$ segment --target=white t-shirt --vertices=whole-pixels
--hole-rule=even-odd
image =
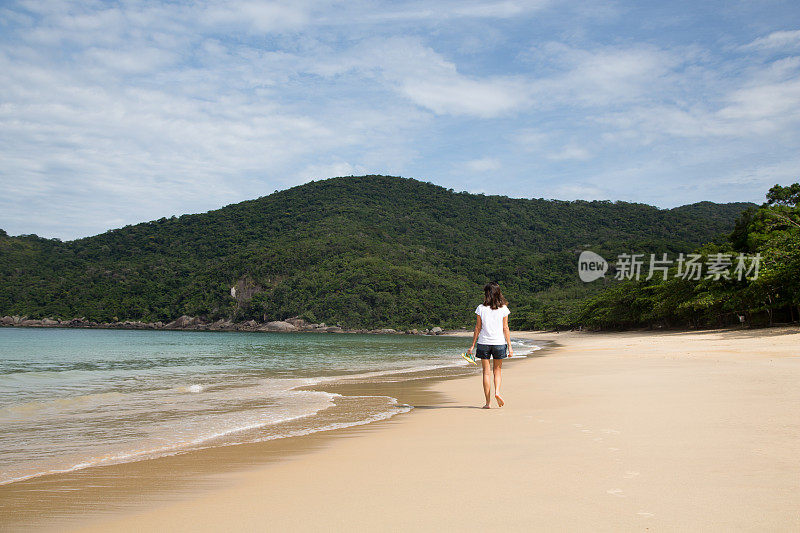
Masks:
[[[475,313],[481,318],[482,327],[476,343],[490,345],[505,345],[506,341],[503,331],[503,318],[510,314],[509,309],[504,305],[497,309],[492,309],[488,306],[483,305],[479,305],[476,309]]]

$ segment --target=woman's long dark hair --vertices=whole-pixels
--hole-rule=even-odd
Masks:
[[[490,307],[492,309],[497,309],[508,303],[501,291],[499,284],[493,281],[486,284],[484,287],[485,296],[483,305]]]

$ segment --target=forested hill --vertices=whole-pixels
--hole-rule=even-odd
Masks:
[[[411,179],[381,176],[335,178],[306,184],[207,213],[160,219],[69,242],[27,236],[10,237],[0,230],[0,315],[61,318],[85,317],[91,320],[170,320],[184,314],[212,318],[275,320],[297,315],[350,327],[463,326],[472,320],[472,307],[480,301],[482,283],[498,279],[516,309],[533,309],[563,289],[576,299],[591,289],[576,282],[576,254],[586,246],[610,259],[623,251],[685,253],[732,230],[736,217],[752,203],[701,203],[665,210],[642,204],[604,201],[562,201],[468,194]],[[230,295],[232,286],[237,286],[236,299]]]

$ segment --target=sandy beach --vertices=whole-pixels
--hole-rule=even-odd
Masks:
[[[758,330],[724,330],[693,332],[564,333],[514,332],[513,336],[552,340],[557,344],[539,356],[512,360],[504,369],[505,407],[483,410],[479,376],[447,380],[426,385],[434,389],[413,399],[416,410],[357,430],[327,433],[323,441],[294,454],[290,441],[278,461],[228,471],[214,459],[219,470],[192,490],[182,489],[178,496],[147,500],[148,487],[139,487],[146,504],[105,513],[90,512],[81,523],[70,522],[81,531],[203,531],[420,530],[737,531],[798,531],[800,520],[800,332],[796,327]],[[253,448],[234,446],[229,453],[244,454]]]

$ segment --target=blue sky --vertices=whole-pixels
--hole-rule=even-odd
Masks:
[[[201,212],[316,179],[371,173],[409,176],[459,190],[533,198],[627,200],[668,207],[704,200],[761,202],[768,187],[800,180],[800,5],[796,2],[599,2],[503,1],[193,2],[0,1],[0,227],[13,235],[27,233],[70,239],[172,214]]]

